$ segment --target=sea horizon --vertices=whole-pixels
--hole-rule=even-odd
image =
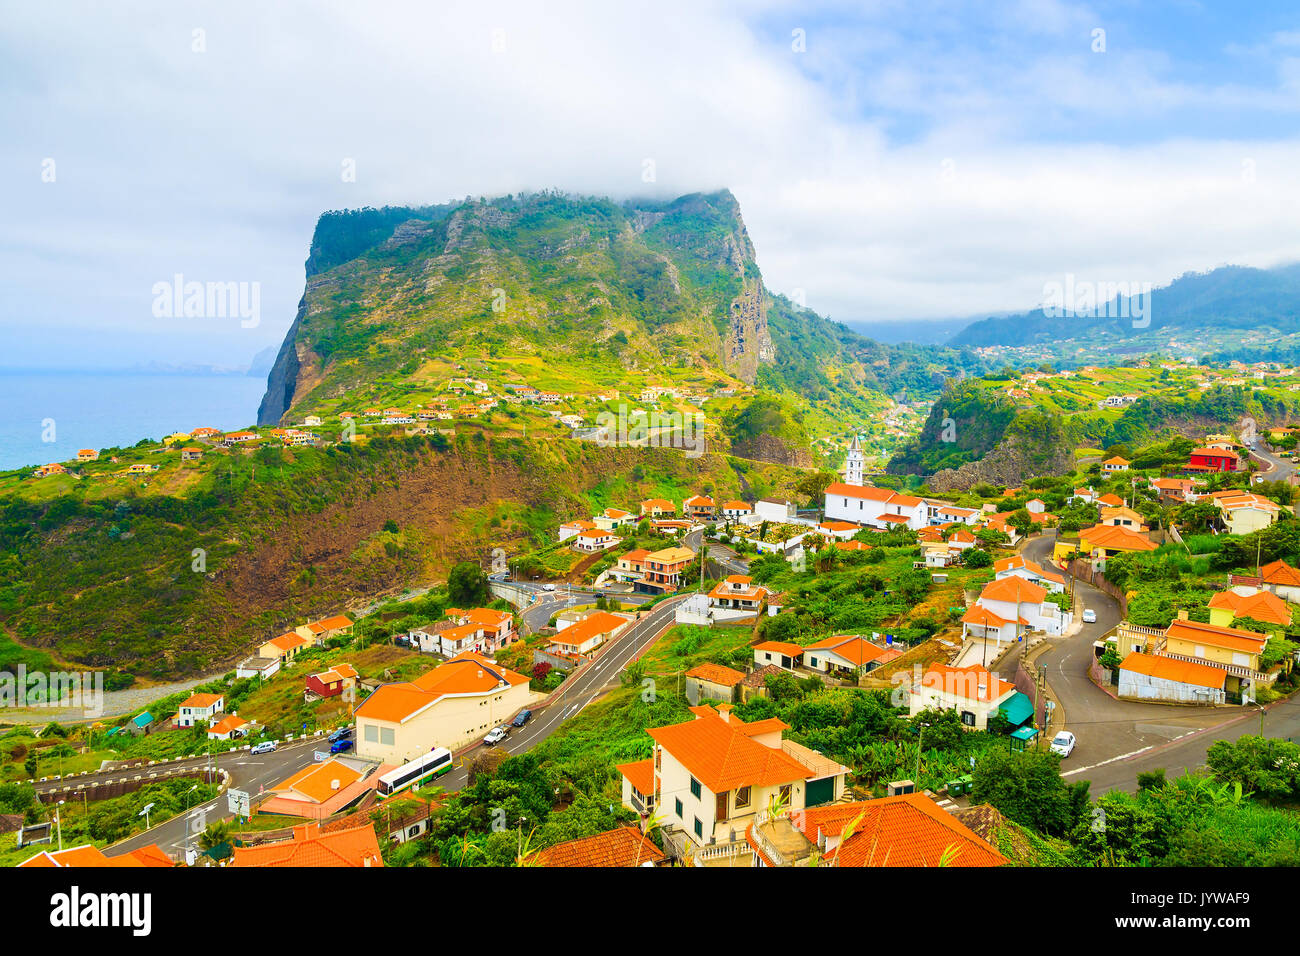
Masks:
[[[0,471],[75,459],[78,449],[128,447],[146,439],[159,440],[165,435],[206,425],[228,431],[249,426],[256,422],[258,406],[266,387],[265,377],[233,371],[149,370],[138,368],[66,369],[0,368],[0,406],[6,410],[0,421]]]

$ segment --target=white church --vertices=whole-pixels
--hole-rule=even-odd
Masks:
[[[925,500],[887,489],[864,486],[865,457],[859,437],[854,435],[846,456],[842,482],[833,483],[826,488],[824,513],[827,520],[842,520],[882,530],[902,526],[917,530],[929,524]]]

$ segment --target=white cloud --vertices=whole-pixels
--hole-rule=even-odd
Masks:
[[[786,12],[779,4],[724,6],[494,3],[452,8],[421,3],[139,4],[12,8],[0,31],[0,178],[1,320],[18,356],[40,354],[50,326],[101,330],[81,337],[100,353],[113,336],[157,335],[180,360],[234,361],[279,338],[297,307],[311,227],[320,211],[347,206],[424,203],[550,187],[622,197],[731,187],[740,199],[769,284],[779,291],[806,290],[809,304],[840,319],[961,315],[1031,306],[1047,280],[1065,273],[1166,281],[1185,270],[1229,262],[1268,264],[1300,255],[1292,230],[1300,202],[1296,141],[1237,142],[1189,128],[1127,140],[1122,131],[1160,122],[1172,111],[1257,106],[1292,113],[1294,67],[1278,57],[1276,89],[1184,82],[1162,52],[1115,48],[1100,58],[1086,52],[1094,16],[1086,7],[1028,0],[1010,14],[988,13],[983,34],[945,9],[883,4],[863,12],[835,6]],[[259,329],[162,327],[149,311],[151,285],[178,272],[200,279],[259,281],[264,321]],[[44,157],[57,160],[57,183],[39,181]],[[794,27],[807,29],[808,53],[789,48]],[[356,160],[357,182],[340,180],[343,160]],[[195,28],[205,30],[206,53],[190,49]],[[654,159],[657,181],[642,182],[643,160]]]

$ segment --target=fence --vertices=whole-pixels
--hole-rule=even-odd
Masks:
[[[1069,563],[1068,570],[1076,579],[1085,581],[1115,599],[1119,605],[1120,614],[1123,619],[1128,617],[1127,596],[1124,591],[1106,579],[1101,571],[1094,570],[1087,561],[1075,558]]]

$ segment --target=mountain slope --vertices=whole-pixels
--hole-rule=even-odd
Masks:
[[[1238,266],[1221,267],[1205,273],[1187,273],[1169,285],[1150,291],[1150,312],[1135,324],[1123,297],[1098,296],[1101,301],[1094,314],[1048,316],[1042,309],[972,323],[952,338],[950,345],[975,347],[996,345],[1017,346],[1110,335],[1125,339],[1147,329],[1274,329],[1284,334],[1300,332],[1300,265],[1290,265],[1267,270]],[[1085,312],[1081,304],[1075,311]]]
[[[821,413],[821,432],[835,419],[843,432],[877,416],[886,396],[902,390],[918,397],[937,394],[946,375],[983,368],[970,352],[878,344],[766,290],[735,197],[726,190],[662,201],[615,201],[549,192],[428,207],[329,213],[322,217],[313,239],[304,297],[270,376],[258,423],[271,424],[307,413],[330,414],[368,404],[420,401],[444,391],[451,378],[471,372],[495,387],[510,382],[571,393],[611,385],[634,397],[644,386],[688,383],[696,392],[743,386],[779,393],[804,410]]]

